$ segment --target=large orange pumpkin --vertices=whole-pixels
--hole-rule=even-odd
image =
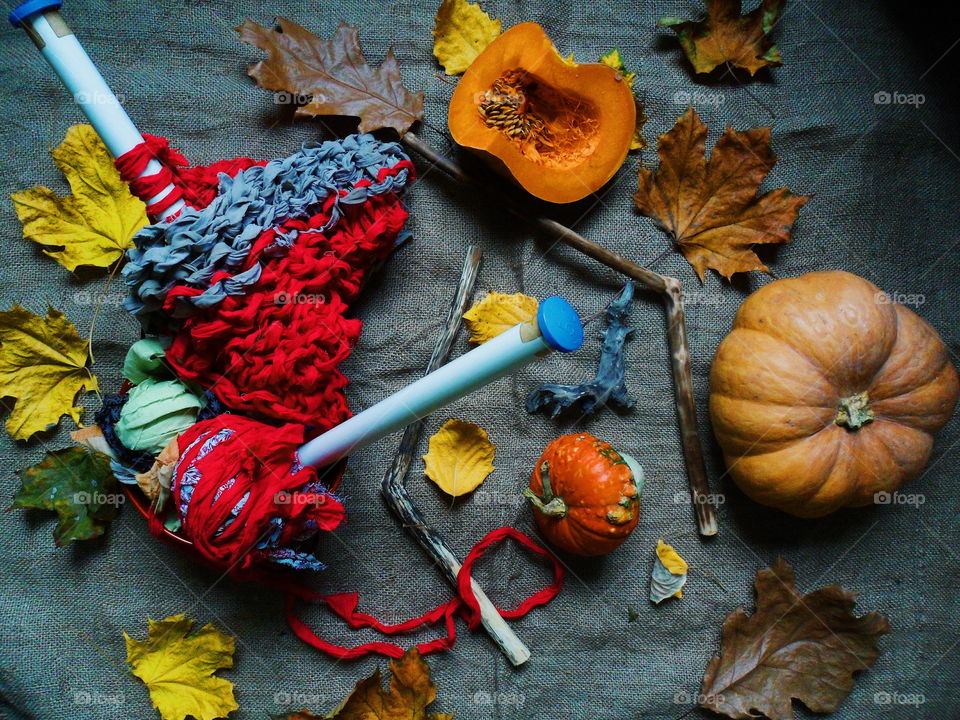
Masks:
[[[535,520],[541,532],[554,547],[580,556],[595,556],[607,553],[619,546],[630,534],[637,524],[640,510],[639,497],[643,481],[643,471],[631,456],[616,451],[610,444],[585,433],[575,433],[559,437],[549,444],[533,468],[529,488],[523,493],[532,503]]]
[[[574,202],[598,190],[616,173],[626,157],[635,128],[636,108],[631,88],[618,72],[602,63],[576,64],[562,58],[540,25],[528,21],[514,26],[501,35],[474,60],[458,84],[449,106],[448,125],[455,142],[479,154],[498,170],[512,177],[531,194],[552,203]]]
[[[890,492],[917,476],[930,458],[934,435],[952,416],[958,397],[958,375],[938,334],[914,312],[894,302],[869,281],[847,272],[817,272],[772,282],[751,295],[736,313],[732,332],[722,341],[712,367],[710,382],[710,411],[714,430],[733,480],[752,499],[802,517],[819,517],[846,506],[863,506],[875,501],[876,493]]]

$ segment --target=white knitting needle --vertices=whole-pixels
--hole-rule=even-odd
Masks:
[[[430,414],[439,408],[449,404],[555,350],[569,352],[580,348],[583,340],[583,329],[577,313],[566,300],[554,295],[540,303],[536,319],[520,324],[427,375],[303,445],[298,452],[301,463],[324,467]]]
[[[104,79],[58,11],[62,3],[56,0],[26,0],[9,14],[10,23],[26,32],[67,88],[111,153],[117,158],[145,141]],[[163,220],[173,219],[185,206],[183,199],[178,199],[164,214]],[[158,201],[174,190],[174,186],[170,184],[154,196],[142,199],[149,205]],[[150,160],[141,176],[155,174],[163,168],[156,160]]]

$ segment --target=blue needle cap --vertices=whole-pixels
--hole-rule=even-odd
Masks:
[[[550,296],[540,303],[537,313],[537,322],[542,336],[547,345],[552,349],[564,352],[573,352],[582,346],[584,338],[583,326],[575,309],[564,298],[557,296]]]
[[[61,0],[26,0],[19,5],[8,15],[8,19],[14,27],[20,27],[23,20],[37,13],[52,9],[59,9],[62,5]]]

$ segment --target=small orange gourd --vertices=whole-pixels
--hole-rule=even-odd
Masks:
[[[631,88],[618,72],[603,63],[579,64],[563,59],[540,25],[528,21],[512,27],[496,39],[472,63],[457,86],[449,106],[448,125],[455,142],[485,158],[493,167],[510,176],[535,197],[554,203],[568,203],[581,199],[601,188],[623,164],[635,130],[636,107]]]
[[[639,497],[643,482],[643,471],[633,458],[618,452],[610,444],[585,433],[575,433],[559,437],[549,444],[533,469],[529,488],[523,492],[533,505],[534,518],[541,532],[554,547],[569,553],[587,557],[605,554],[622,544],[636,526],[640,511]]]
[[[729,473],[740,488],[754,500],[801,517],[819,517],[843,507],[869,505],[918,475],[930,457],[934,434],[949,420],[957,403],[960,384],[946,347],[936,331],[915,313],[892,300],[869,281],[847,272],[816,272],[773,282],[754,292],[736,313],[732,331],[721,343],[711,369],[710,412],[715,435],[723,451]]]

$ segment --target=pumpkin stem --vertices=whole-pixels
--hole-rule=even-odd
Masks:
[[[557,518],[561,518],[565,516],[568,508],[563,498],[553,494],[549,478],[549,463],[545,460],[540,467],[540,474],[542,487],[543,497],[539,496],[528,488],[523,491],[523,495],[534,505],[536,509],[545,515]]]
[[[835,423],[852,430],[856,430],[875,419],[875,415],[869,404],[869,394],[865,391],[840,400],[838,405]]]

